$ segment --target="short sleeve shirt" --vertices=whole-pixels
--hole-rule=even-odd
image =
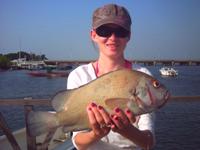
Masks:
[[[120,134],[110,131],[110,133],[99,141],[91,145],[88,149],[89,150],[101,150],[99,149],[106,150],[124,150],[122,149],[131,150],[140,150],[140,148],[134,144],[134,143],[120,135]],[[88,64],[82,65],[78,67],[69,74],[67,84],[67,89],[71,89],[79,87],[82,85],[86,84],[91,81],[97,78],[96,75],[95,71],[91,62]],[[144,114],[137,117],[136,122],[134,125],[135,126],[139,129],[142,130],[150,130],[154,135],[154,121],[155,117],[154,113],[147,113],[149,114]],[[143,72],[147,74],[152,75],[151,74],[147,68],[134,64],[132,67],[132,69]],[[72,141],[75,147],[77,147],[74,138],[79,132],[87,132],[85,131],[81,131],[77,132],[73,132],[73,134]]]

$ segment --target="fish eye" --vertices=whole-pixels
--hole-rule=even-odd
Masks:
[[[153,81],[153,85],[155,88],[159,88],[160,87],[160,83],[156,80]]]

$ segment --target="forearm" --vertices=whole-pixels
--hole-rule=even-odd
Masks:
[[[94,136],[92,132],[82,132],[78,133],[74,138],[74,141],[78,149],[79,150],[85,150],[92,144],[99,140],[99,139],[101,139],[96,136]]]
[[[147,149],[147,150],[153,147],[154,145],[154,138],[152,133],[150,132],[152,131],[146,130],[142,131],[138,129],[133,126],[132,127],[120,134],[123,136],[127,138],[137,145],[143,148],[143,149]]]

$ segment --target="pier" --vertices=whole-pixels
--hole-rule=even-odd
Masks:
[[[175,66],[173,65],[182,66],[199,66],[200,64],[200,60],[128,60],[131,61],[133,63],[145,65],[150,66],[160,65],[169,66]],[[95,60],[46,60],[43,62],[47,65],[75,65],[86,64]]]
[[[83,64],[87,64],[90,62],[96,61],[94,60],[53,60],[35,61],[27,61],[24,59],[18,59],[13,61],[12,62],[12,68],[18,68],[31,70],[38,69],[42,69],[47,67],[58,68],[66,68],[70,69],[71,66],[78,66]],[[200,60],[129,60],[130,62],[141,65],[150,66],[162,65],[163,66],[199,66],[200,64]]]

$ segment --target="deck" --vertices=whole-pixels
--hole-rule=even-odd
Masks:
[[[23,138],[24,136],[26,142],[25,143],[22,139],[23,144],[19,144],[19,138],[21,137],[17,137],[14,135],[1,112],[0,113],[0,129],[3,131],[4,135],[7,139],[9,142],[6,148],[9,147],[14,150],[44,150],[51,149],[58,150],[62,150],[66,149],[71,150],[75,147],[73,147],[70,137],[65,142],[57,143],[57,145],[53,145],[52,147],[49,146],[51,141],[53,137],[54,138],[57,131],[52,131],[44,135],[43,136],[38,143],[38,137],[31,137],[28,130],[27,121],[27,117],[29,112],[34,110],[35,105],[36,106],[51,106],[50,99],[28,99],[24,98],[26,99],[0,99],[0,106],[20,106],[24,108],[25,123],[25,127],[21,132],[19,131],[17,132],[24,133]],[[182,101],[195,100],[200,100],[200,95],[196,95],[198,96],[171,96],[170,100]],[[58,138],[57,141],[59,142]]]

